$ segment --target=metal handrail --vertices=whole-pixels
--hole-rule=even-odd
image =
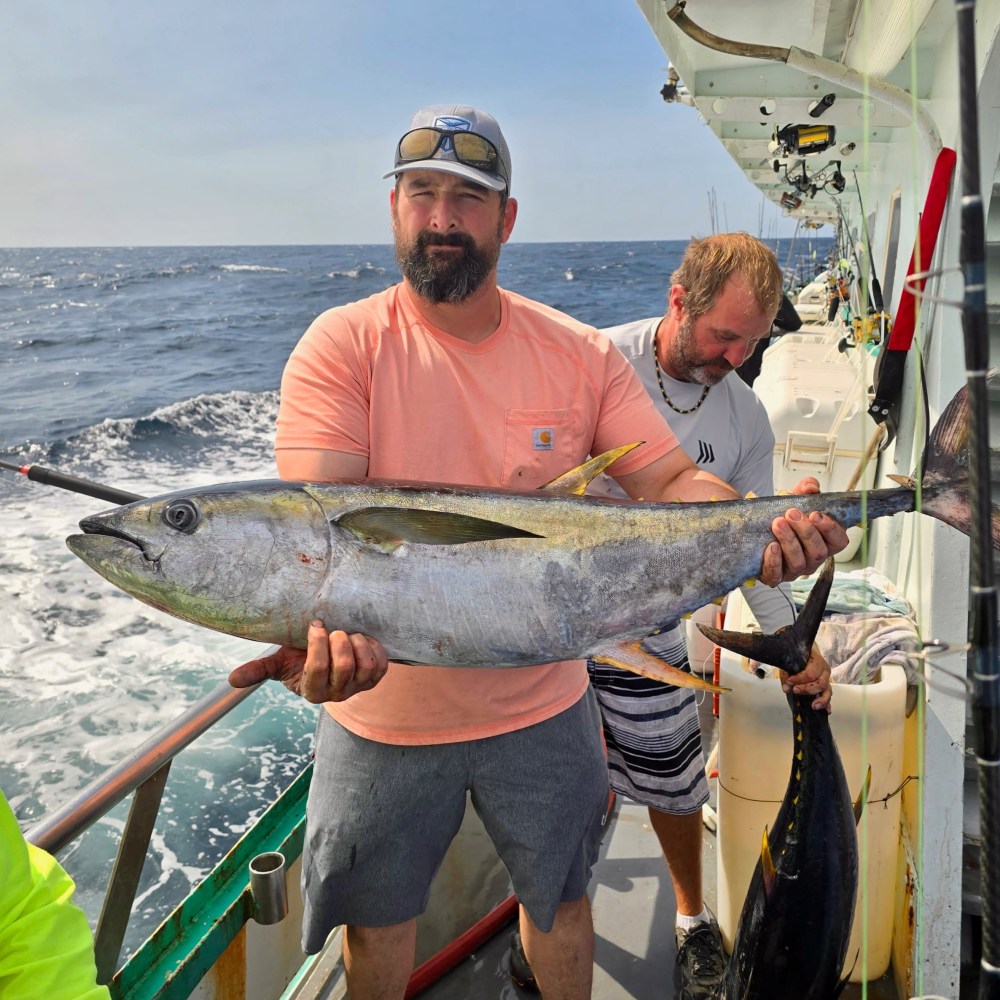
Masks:
[[[238,690],[224,683],[198,701],[189,709],[169,723],[122,761],[87,786],[69,802],[28,831],[25,838],[36,846],[54,854],[66,846],[169,762],[182,750],[256,690],[261,684]]]

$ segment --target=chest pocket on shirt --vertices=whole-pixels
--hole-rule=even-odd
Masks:
[[[507,409],[505,416],[505,432],[501,486],[519,489],[534,489],[562,474],[585,460],[589,443],[582,444],[569,410],[539,410]]]

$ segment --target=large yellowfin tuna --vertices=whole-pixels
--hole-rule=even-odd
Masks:
[[[136,598],[176,616],[224,632],[256,640],[304,647],[309,620],[378,637],[393,660],[422,664],[509,667],[587,657],[673,683],[705,687],[705,682],[674,670],[640,648],[640,641],[662,622],[687,614],[758,574],[764,547],[774,539],[769,525],[789,507],[789,497],[685,504],[622,502],[580,496],[586,482],[632,446],[626,446],[574,470],[535,493],[366,480],[318,485],[272,481],[204,487],[133,503],[80,521],[84,534],[68,538],[71,550],[107,579]],[[947,408],[933,434],[922,485],[922,511],[968,532],[967,474],[963,462],[968,396],[963,388]],[[803,512],[824,511],[848,527],[862,521],[862,494],[850,491],[793,498]],[[902,488],[868,491],[865,500],[868,519],[914,510],[914,482],[901,479]],[[1000,548],[1000,515],[993,511],[993,543]]]

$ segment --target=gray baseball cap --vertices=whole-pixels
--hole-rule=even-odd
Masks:
[[[456,151],[454,141],[444,134],[435,147],[428,142],[429,156],[414,160],[401,155],[402,139],[397,146],[395,167],[382,176],[388,178],[413,169],[438,170],[456,175],[493,190],[509,191],[511,171],[510,153],[497,121],[486,112],[464,105],[437,105],[421,109],[413,116],[404,139],[416,130],[431,129],[441,133],[471,133],[489,141],[498,157],[495,169],[491,170],[462,161]],[[462,159],[473,159],[466,151]]]

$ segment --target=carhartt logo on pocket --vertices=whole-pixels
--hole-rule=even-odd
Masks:
[[[554,434],[552,428],[533,428],[533,446],[534,450],[552,450],[554,447]]]

